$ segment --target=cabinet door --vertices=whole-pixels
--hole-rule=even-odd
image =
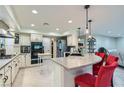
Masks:
[[[73,38],[72,40],[72,35],[68,36],[67,37],[67,44],[68,46],[72,46],[72,42]]]
[[[16,60],[12,61],[12,81],[13,83],[15,78],[16,72],[15,65],[16,61],[14,61]]]
[[[15,79],[19,69],[18,57],[12,61],[12,81],[13,83]]]
[[[26,58],[25,54],[21,54],[23,55],[20,55],[20,61],[21,67],[25,67],[26,65]]]
[[[12,67],[10,62],[5,68],[4,77],[4,86],[9,87],[11,86],[12,82]]]
[[[14,54],[14,39],[12,38],[6,38],[5,41],[5,43],[6,55],[10,55]]]
[[[31,65],[31,54],[29,53],[27,54],[22,54],[20,57],[20,67],[32,66]]]
[[[76,34],[73,34],[67,37],[67,45],[69,46],[73,46],[77,47],[78,45],[78,38]]]
[[[26,66],[31,66],[31,54],[26,54]]]
[[[34,42],[42,42],[42,35],[38,34],[31,34],[31,41]]]
[[[0,87],[3,87],[4,85],[3,81],[4,77],[4,69],[1,69],[0,72]]]
[[[75,34],[73,35],[72,36],[72,44],[73,46],[77,46],[78,42],[77,36]]]
[[[23,45],[30,45],[30,35],[26,34],[20,34],[20,44]]]

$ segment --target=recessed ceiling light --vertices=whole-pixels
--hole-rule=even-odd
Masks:
[[[36,10],[32,10],[33,15],[34,14],[38,14],[38,11]]]
[[[72,20],[69,20],[68,23],[72,23]]]
[[[49,23],[45,22],[44,24],[43,22],[43,26],[49,26]]]
[[[55,29],[58,31],[61,29],[57,28]]]
[[[34,25],[36,24],[31,24],[32,27],[36,26]]]

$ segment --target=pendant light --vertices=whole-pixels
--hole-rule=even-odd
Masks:
[[[89,34],[88,38],[92,38],[91,26],[91,24],[92,20],[88,20],[89,26]]]
[[[84,7],[86,10],[86,34],[90,33],[89,32],[88,23],[88,7],[89,9],[90,5],[85,5]]]

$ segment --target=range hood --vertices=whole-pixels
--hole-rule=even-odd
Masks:
[[[3,38],[14,38],[14,34],[12,32],[8,31],[5,30],[0,28],[0,37]]]
[[[0,37],[5,38],[14,38],[14,34],[10,31],[8,30],[10,29],[8,25],[2,20],[0,20]]]

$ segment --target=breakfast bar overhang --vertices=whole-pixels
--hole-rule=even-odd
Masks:
[[[53,77],[54,85],[57,86],[68,87],[72,87],[76,86],[74,84],[74,77],[81,74],[85,73],[89,72],[87,73],[92,73],[92,65],[97,63],[101,61],[102,60],[101,57],[98,56],[94,54],[86,54],[83,56],[72,56],[66,57],[54,58],[50,59],[52,60],[52,67],[54,70]]]

